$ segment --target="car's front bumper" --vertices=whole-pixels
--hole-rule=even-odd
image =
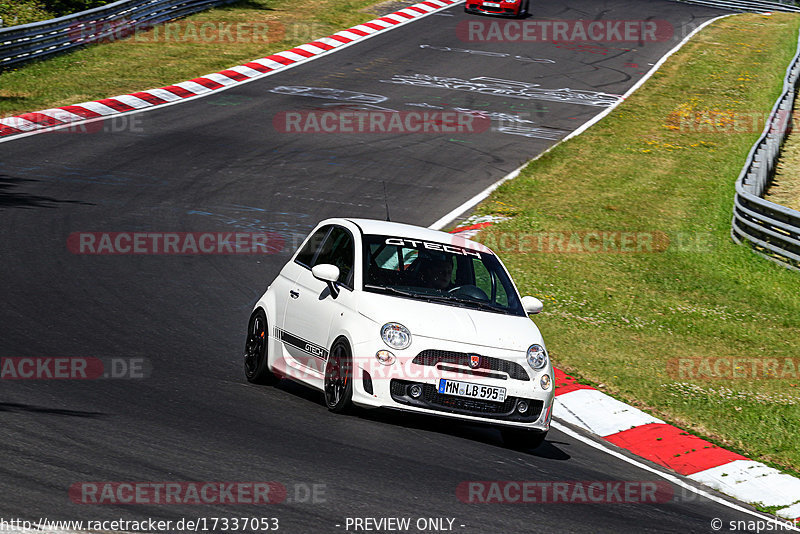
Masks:
[[[367,343],[355,347],[355,364],[353,378],[353,403],[366,408],[387,408],[465,420],[477,423],[524,428],[541,431],[549,430],[554,394],[553,370],[550,365],[538,372],[528,366],[523,354],[519,352],[433,340],[430,344],[416,342],[413,350],[395,351],[397,359],[393,365],[381,365],[374,357],[375,351],[387,348]],[[444,394],[439,392],[440,379],[455,380],[481,386],[499,387],[505,389],[505,400],[501,402]],[[482,356],[481,367],[473,370],[456,356],[474,354]],[[422,392],[418,397],[411,396],[412,385],[420,385]],[[542,388],[541,380],[543,375],[549,375],[549,388]],[[527,403],[527,409],[521,410],[521,402]],[[430,354],[440,355],[429,359]]]

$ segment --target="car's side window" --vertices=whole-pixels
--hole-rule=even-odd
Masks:
[[[490,298],[494,302],[506,307],[508,306],[508,295],[503,285],[499,283],[495,275],[487,269],[482,261],[473,259],[473,266],[475,278],[475,285],[485,292]]]
[[[354,261],[354,243],[353,238],[349,231],[339,226],[334,226],[329,234],[323,243],[319,253],[314,261],[312,266],[320,264],[332,264],[339,268],[340,273],[337,281],[351,288],[352,288],[352,281]]]
[[[491,275],[481,260],[477,261],[473,260],[474,280],[474,284],[490,296],[492,295],[492,279]]]
[[[332,227],[333,226],[327,225],[317,230],[305,244],[295,259],[296,262],[306,267],[311,268],[316,254],[320,247],[324,239]]]

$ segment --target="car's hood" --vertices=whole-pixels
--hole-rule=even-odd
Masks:
[[[379,324],[390,322],[399,322],[411,330],[412,338],[418,336],[434,338],[474,345],[524,351],[533,343],[543,344],[540,332],[534,323],[527,317],[507,315],[463,307],[453,306],[406,298],[363,292],[359,301],[359,313]]]

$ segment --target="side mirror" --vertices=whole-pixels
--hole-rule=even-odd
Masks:
[[[327,283],[332,296],[335,298],[338,296],[339,290],[335,283],[339,277],[340,273],[339,268],[331,264],[318,264],[312,268],[312,275],[316,278]]]
[[[524,309],[527,314],[536,314],[540,313],[543,309],[543,303],[538,299],[534,297],[530,296],[523,296],[522,299],[522,304]]]

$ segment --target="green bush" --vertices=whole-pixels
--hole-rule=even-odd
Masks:
[[[102,6],[111,3],[112,0],[44,0],[44,3],[47,9],[58,16],[62,16]]]
[[[0,27],[4,27],[46,20],[54,17],[53,13],[48,11],[45,5],[41,2],[37,0],[0,0],[0,20],[2,20]]]
[[[115,0],[0,0],[0,27],[5,27],[41,21],[72,14],[108,4]]]

